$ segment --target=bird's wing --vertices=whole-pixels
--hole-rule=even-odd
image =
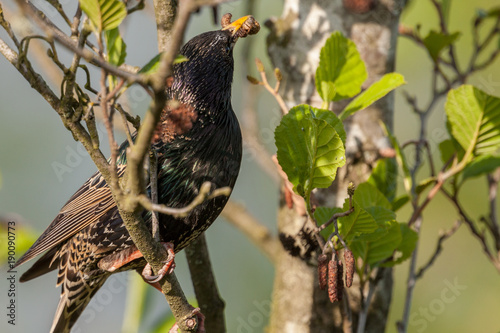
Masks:
[[[101,174],[97,172],[84,183],[80,188],[68,201],[62,208],[59,213],[50,225],[31,247],[16,263],[16,267],[30,260],[41,253],[56,246],[91,224],[96,222],[110,210],[116,208],[110,189]],[[118,175],[121,176],[124,172],[126,166],[122,165],[118,167]]]

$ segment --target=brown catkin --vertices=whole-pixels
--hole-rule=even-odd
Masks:
[[[329,261],[328,266],[328,292],[330,300],[332,303],[339,300],[338,295],[338,265],[337,260],[333,259]]]
[[[338,265],[337,271],[338,269],[337,276],[337,291],[338,299],[340,302],[343,298],[344,281],[343,280],[343,265],[341,260],[339,259],[337,262],[337,267]]]
[[[355,262],[353,254],[350,250],[345,250],[344,253],[344,259],[346,271],[346,287],[349,288],[352,286],[354,272],[355,266]]]
[[[318,258],[318,276],[319,286],[321,290],[325,290],[327,286],[328,270],[328,259],[326,254],[320,254]]]

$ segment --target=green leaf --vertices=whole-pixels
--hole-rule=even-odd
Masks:
[[[361,242],[372,242],[377,240],[387,235],[390,224],[390,221],[386,221],[381,223],[377,223],[377,229],[370,233],[364,233],[357,235],[351,240],[351,244],[355,244]]]
[[[341,208],[337,207],[325,207],[321,206],[316,208],[313,215],[318,224],[318,226],[320,226],[329,221],[331,217],[335,214],[343,211]],[[332,224],[321,231],[321,234],[325,240],[329,237],[329,236],[334,230],[334,225],[332,222]]]
[[[394,260],[383,264],[382,266],[388,267],[393,266],[402,262],[409,258],[412,254],[416,246],[418,239],[418,234],[407,225],[403,223],[399,223],[402,238],[400,243],[395,250],[396,252],[394,255]]]
[[[120,35],[119,28],[117,27],[110,30],[105,31],[105,38],[108,57],[108,61],[112,64],[118,67],[124,63],[126,55],[127,55],[126,50],[126,45]]]
[[[93,25],[93,26],[98,33],[118,27],[127,14],[127,9],[123,2],[116,0],[79,0],[81,9],[89,18]]]
[[[460,145],[466,153],[468,160],[472,155],[495,154],[500,150],[500,98],[489,95],[482,91],[470,85],[463,85],[449,92],[445,106],[447,117],[447,126],[449,131],[452,136]]]
[[[354,197],[356,197],[357,201],[365,208],[374,206],[378,206],[389,209],[392,207],[390,203],[384,195],[374,186],[368,182],[364,182],[357,186]]]
[[[404,181],[405,190],[409,193],[411,192],[412,182],[410,173],[406,158],[401,149],[397,139],[393,135],[390,131],[388,127],[383,123],[381,124],[393,147],[396,153],[396,160],[403,171],[403,177],[404,175],[403,183]]]
[[[372,266],[392,256],[394,252],[402,242],[402,235],[399,223],[395,221],[386,222],[385,230],[378,230],[384,236],[372,241],[354,240],[351,244],[351,249],[356,257],[360,257],[368,264]]]
[[[396,194],[398,173],[398,169],[396,160],[392,158],[388,159],[379,159],[368,180],[368,184],[369,183],[376,187],[379,191],[383,193],[386,198],[391,202],[394,200]]]
[[[464,181],[468,178],[475,177],[482,175],[491,173],[495,170],[500,167],[500,156],[488,155],[482,155],[475,158],[470,162],[466,166],[463,171],[462,176],[462,181]]]
[[[157,71],[159,67],[160,60],[163,53],[164,52],[161,52],[151,59],[145,66],[140,69],[138,73],[145,74],[151,74]],[[185,56],[178,54],[174,60],[173,65],[178,64],[184,62],[189,60]]]
[[[320,53],[320,62],[316,72],[315,78],[316,88],[323,101],[327,102],[336,101],[347,98],[353,97],[361,91],[361,86],[367,77],[366,68],[353,42],[345,37],[338,31],[332,34],[327,40]]]
[[[439,148],[440,152],[441,160],[443,163],[447,163],[452,156],[456,153],[456,150],[454,145],[451,139],[447,139],[439,143]]]
[[[355,198],[353,198],[353,203],[354,211],[346,217],[339,218],[338,222],[339,232],[342,237],[349,243],[353,238],[361,234],[368,233],[372,233],[377,230],[378,226],[374,218],[359,204]],[[346,199],[342,210],[348,210],[349,206],[348,199]]]
[[[441,32],[437,32],[432,29],[427,36],[423,40],[424,45],[428,51],[432,59],[436,62],[439,57],[440,53],[447,47],[454,43],[461,34],[460,32],[456,32],[452,34],[445,34]]]
[[[317,113],[316,114],[316,115],[318,119],[322,119],[324,120],[332,126],[333,126],[335,130],[339,135],[345,147],[346,135],[346,134],[343,123],[342,122],[332,111],[326,110],[322,110],[321,112]]]
[[[407,203],[410,201],[410,197],[409,196],[405,194],[395,199],[392,203],[392,210],[395,212],[401,208]]]
[[[282,119],[275,131],[275,141],[277,148],[277,156],[279,163],[293,185],[296,192],[307,199],[312,189],[329,187],[335,178],[337,169],[345,164],[345,150],[342,141],[334,127],[335,124],[331,124],[326,121],[330,117],[319,114],[331,111],[314,108],[308,105],[299,105],[294,107]]]
[[[383,76],[380,80],[374,83],[349,103],[344,109],[338,117],[343,121],[349,116],[362,109],[366,108],[378,100],[382,98],[390,92],[400,86],[406,83],[403,76],[398,73],[388,73]]]
[[[371,233],[378,228],[378,223],[394,219],[395,217],[394,213],[390,210],[392,206],[382,193],[374,186],[366,182],[361,184],[356,188],[353,199],[354,212],[345,217],[339,218],[339,233],[348,241],[354,237],[364,233]],[[346,199],[342,210],[347,211],[349,207],[348,199]]]
[[[374,219],[378,224],[393,220],[396,218],[396,214],[392,211],[392,206],[391,208],[387,208],[379,206],[373,206],[371,207],[365,207],[365,209]]]
[[[10,221],[2,220],[0,217],[0,238],[2,241],[2,246],[7,249],[7,242],[9,238],[9,231],[12,232],[12,229],[9,230],[9,226],[14,227],[15,231],[16,253],[21,254],[27,251],[36,240],[38,236],[35,231],[26,225],[18,224],[12,225],[7,223]],[[12,261],[7,250],[4,251],[0,251],[0,266],[1,266],[7,263],[14,265]],[[7,268],[10,269],[11,267]]]

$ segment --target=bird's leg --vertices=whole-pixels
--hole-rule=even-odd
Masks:
[[[167,260],[162,262],[165,265],[159,270],[157,275],[152,276],[152,269],[149,263],[147,263],[143,270],[141,275],[145,281],[151,284],[154,284],[158,282],[167,274],[172,273],[175,267],[175,261],[174,263],[175,256],[174,247],[173,243],[165,242],[160,243],[164,246],[167,251],[168,255]]]
[[[198,319],[198,324],[197,328],[196,333],[206,333],[205,327],[204,326],[205,316],[201,313],[200,308],[194,308],[188,317],[189,318],[193,317],[191,316],[196,316]],[[178,323],[176,322],[169,331],[169,333],[177,333],[177,332],[179,328]],[[187,326],[191,326],[189,322]],[[190,320],[192,319],[187,319]]]

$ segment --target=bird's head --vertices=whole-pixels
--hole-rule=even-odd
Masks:
[[[188,103],[200,110],[211,112],[218,110],[225,110],[230,103],[233,72],[233,48],[238,39],[258,32],[260,28],[259,23],[251,16],[246,16],[230,23],[231,14],[225,14],[221,21],[222,26],[221,30],[207,32],[194,37],[183,46],[180,51],[188,60],[174,66],[174,80],[171,90],[174,98],[178,99],[183,103]]]

